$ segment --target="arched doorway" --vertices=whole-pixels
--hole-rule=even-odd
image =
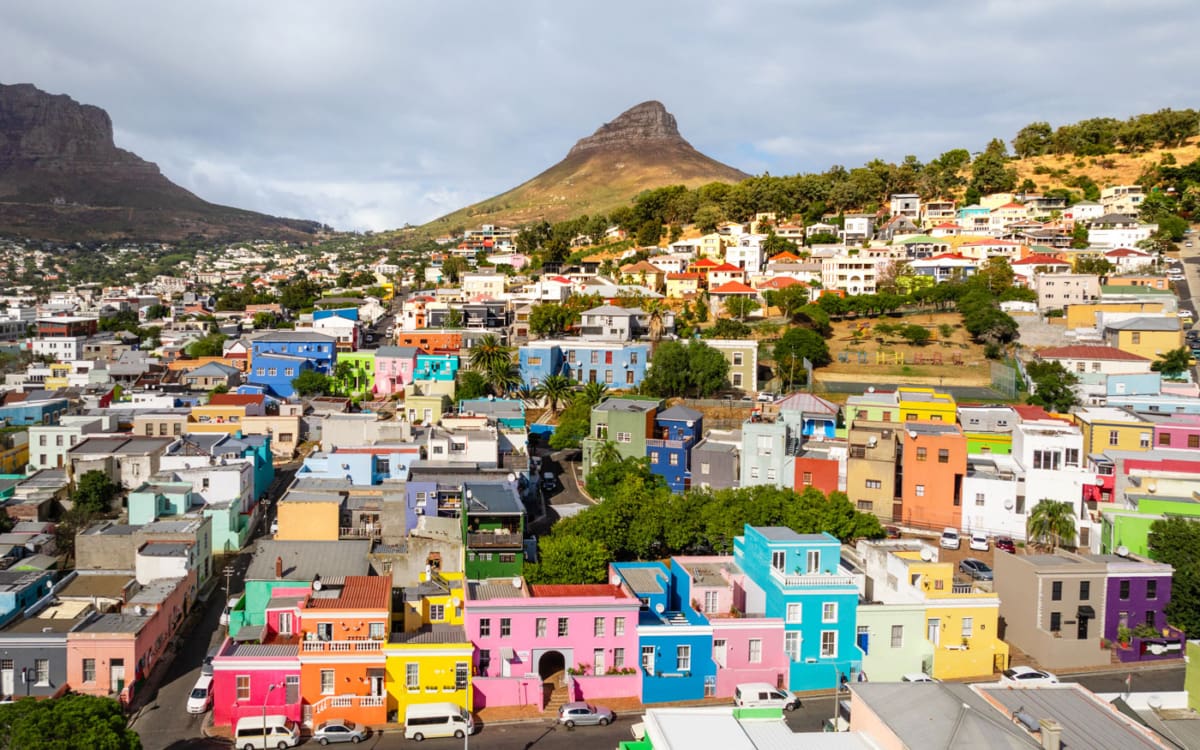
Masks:
[[[538,662],[538,674],[543,682],[562,673],[565,669],[565,659],[562,653],[556,650],[552,650],[543,653]]]

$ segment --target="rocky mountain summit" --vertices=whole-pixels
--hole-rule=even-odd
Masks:
[[[570,151],[567,158],[590,150],[649,145],[682,145],[692,147],[680,135],[675,117],[659,102],[654,100],[641,103],[627,110],[612,121],[601,126],[593,135],[580,139]]]

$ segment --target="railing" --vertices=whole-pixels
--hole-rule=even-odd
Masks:
[[[523,536],[518,533],[469,533],[467,540],[468,547],[521,547],[523,544]]]
[[[382,531],[381,527],[339,527],[339,538],[345,538],[381,539]]]
[[[386,696],[372,696],[339,695],[335,696],[328,696],[313,704],[312,711],[315,716],[331,709],[362,708],[379,708],[383,706]]]
[[[962,584],[956,583],[952,584],[951,591],[952,594],[970,594],[974,592],[974,584]]]
[[[321,652],[335,652],[344,653],[353,652],[357,653],[372,652],[380,652],[382,648],[382,641],[373,640],[338,641],[306,640],[302,642],[302,652],[308,653]]]
[[[839,586],[855,586],[854,576],[844,575],[814,573],[799,575],[787,575],[775,568],[771,568],[771,576],[785,587],[816,587]]]

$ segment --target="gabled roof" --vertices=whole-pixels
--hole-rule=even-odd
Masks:
[[[794,262],[800,260],[800,257],[788,251],[784,251],[770,257],[768,262],[778,262],[787,261]]]
[[[644,260],[637,263],[623,266],[619,269],[623,274],[642,273],[661,274],[663,270]]]
[[[710,290],[710,294],[755,294],[756,290],[737,280],[731,280],[715,288]]]
[[[692,267],[708,269],[715,268],[721,265],[708,258],[701,258],[694,263]]]
[[[674,280],[698,280],[702,278],[702,274],[698,273],[668,273],[666,277],[667,281]]]
[[[1116,248],[1103,254],[1107,257],[1150,257],[1149,254],[1141,251],[1129,248]]]
[[[1123,361],[1150,361],[1148,358],[1113,347],[1097,345],[1073,345],[1069,346],[1042,349],[1037,351],[1037,356],[1042,359],[1077,359]]]
[[[758,285],[758,289],[782,289],[797,285],[807,285],[802,282],[790,276],[780,276],[761,281]]]
[[[709,268],[709,272],[744,272],[744,269],[729,263],[722,263],[722,264]]]
[[[222,376],[227,377],[242,372],[236,368],[216,362],[209,362],[204,365],[189,371],[187,375],[191,376],[208,377],[215,377]]]
[[[581,314],[588,315],[625,316],[630,317],[637,316],[645,313],[637,308],[624,308],[611,305],[601,305],[601,306],[585,311]]]
[[[1039,254],[1035,254],[1014,262],[1010,265],[1018,266],[1052,265],[1065,266],[1069,266],[1069,263],[1060,259],[1051,256]]]

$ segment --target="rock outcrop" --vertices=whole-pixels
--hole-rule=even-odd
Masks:
[[[680,135],[675,117],[669,113],[661,102],[651,100],[637,105],[624,112],[614,120],[601,126],[594,134],[579,140],[569,152],[568,157],[591,150],[600,149],[615,149],[653,145],[683,145],[691,148],[690,144]]]

